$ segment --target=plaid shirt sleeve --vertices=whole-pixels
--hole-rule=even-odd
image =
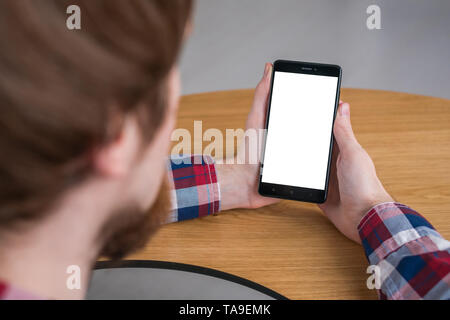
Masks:
[[[168,217],[167,223],[179,221],[201,217],[216,213],[220,210],[220,192],[215,169],[215,165],[212,157],[205,155],[187,155],[185,156],[171,156],[168,162],[169,181],[172,185],[171,196],[172,206],[172,210]]]
[[[358,227],[359,232],[366,255],[370,264],[378,266],[381,287],[378,292],[381,299],[450,299],[450,242],[444,239],[423,216],[412,209],[399,203],[390,202],[377,205],[370,210],[361,221]]]

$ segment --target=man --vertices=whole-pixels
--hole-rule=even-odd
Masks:
[[[271,204],[277,200],[259,196],[256,191],[258,165],[245,164],[225,165],[214,164],[210,157],[191,156],[191,164],[170,162],[167,170],[166,156],[169,148],[169,137],[174,127],[179,95],[179,78],[176,62],[183,41],[188,35],[191,1],[144,0],[48,1],[0,1],[0,36],[4,44],[0,51],[0,244],[0,298],[83,298],[92,266],[100,255],[117,259],[141,247],[161,223],[191,218],[238,207],[255,208]],[[377,177],[371,158],[358,143],[351,128],[349,105],[341,102],[333,131],[337,142],[329,198],[320,208],[344,235],[363,245],[370,263],[379,266],[382,280],[381,297],[393,299],[450,298],[449,245],[421,215],[406,206],[394,202]],[[247,121],[247,128],[263,128],[272,65],[266,64],[263,77],[256,89],[253,105]],[[79,4],[82,14],[82,30],[72,32],[65,27],[66,9],[70,4]],[[71,265],[80,266],[82,278],[81,290],[67,290],[67,267]]]

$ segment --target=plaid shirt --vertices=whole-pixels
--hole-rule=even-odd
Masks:
[[[363,218],[358,227],[359,232],[365,252],[370,264],[377,267],[381,286],[378,291],[381,299],[450,299],[450,242],[445,240],[422,216],[407,206],[397,203],[383,203],[372,208]],[[169,223],[214,214],[220,210],[220,190],[212,158],[205,156],[185,156],[172,158],[168,165],[170,179],[173,183],[172,199],[173,209],[167,221]],[[25,299],[36,298],[29,294],[5,283],[0,283],[0,299]]]
[[[209,156],[205,155],[190,155],[188,156],[173,156],[168,162],[169,181],[172,185],[172,193],[171,197],[172,203],[172,211],[169,215],[167,223],[185,220],[204,216],[216,213],[220,210],[220,193],[213,159]]]
[[[444,239],[425,218],[411,208],[399,203],[392,202],[380,204],[372,208],[363,218],[358,227],[359,232],[366,255],[370,264],[378,267],[381,287],[378,291],[380,299],[450,299],[450,242]]]

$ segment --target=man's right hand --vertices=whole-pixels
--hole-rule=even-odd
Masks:
[[[370,157],[357,141],[352,129],[350,118],[350,109],[349,104],[340,102],[334,126],[334,130],[335,142],[333,150],[333,156],[328,193],[328,197],[325,203],[318,206],[337,228],[340,231],[349,238],[359,243],[361,243],[357,228],[360,221],[370,208],[380,203],[393,201],[392,197],[387,193],[377,176],[375,167]]]

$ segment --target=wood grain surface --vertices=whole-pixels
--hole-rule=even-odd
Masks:
[[[292,299],[377,299],[376,292],[366,288],[367,264],[362,247],[348,240],[336,230],[315,205],[291,201],[283,201],[278,204],[254,210],[241,209],[222,212],[217,215],[164,226],[152,239],[145,249],[127,258],[172,261],[208,267],[231,273],[266,286]],[[353,127],[358,139],[374,160],[378,174],[385,187],[397,201],[407,204],[426,216],[444,237],[450,238],[450,100],[394,92],[354,89],[342,89],[341,98],[351,104],[351,115]],[[253,99],[253,90],[235,90],[191,95],[182,97],[177,127],[192,130],[194,120],[203,120],[203,130],[217,128],[223,131],[227,128],[244,128],[245,120]]]

